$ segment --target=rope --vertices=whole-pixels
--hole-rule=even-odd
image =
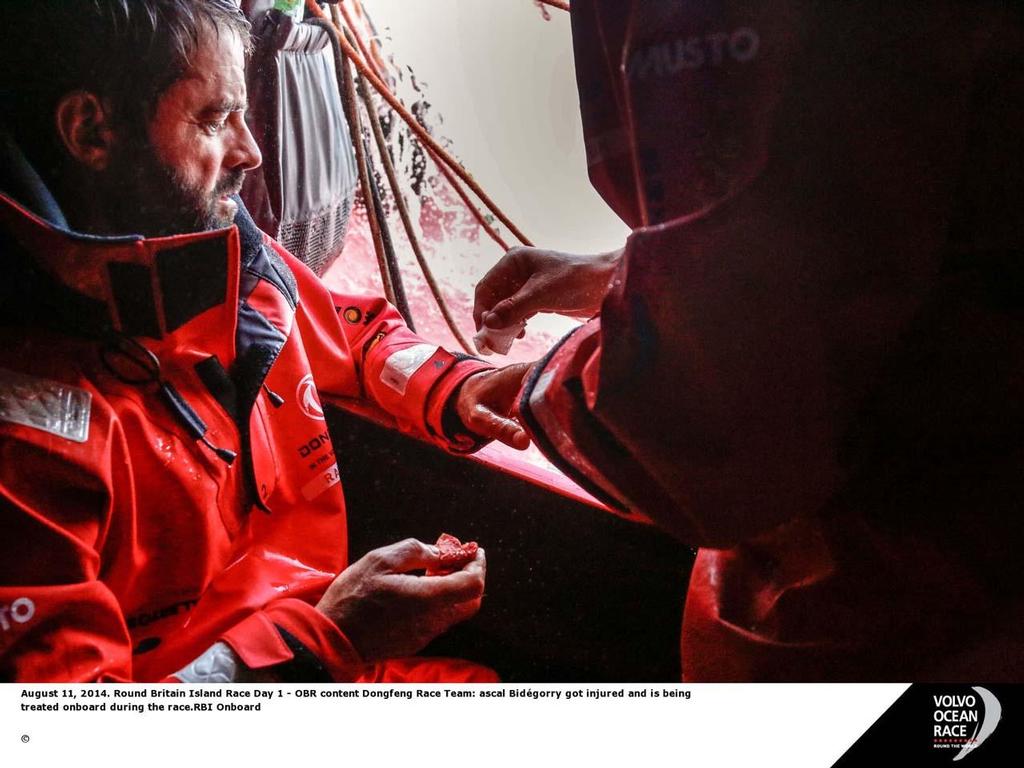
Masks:
[[[360,90],[379,154],[408,240],[426,281],[447,325],[458,342],[467,353],[476,354],[457,325],[430,267],[424,255],[410,215],[404,199],[396,172],[390,157],[379,115],[371,91],[363,86]]]
[[[482,189],[468,172],[450,155],[408,111],[400,101],[361,58],[359,54],[343,35],[339,35],[339,43],[342,47],[347,58],[351,60],[358,70],[402,118],[421,142],[435,152],[448,166],[473,192],[480,200],[515,236],[523,245],[532,246],[532,243]],[[307,8],[318,18],[329,20],[327,16],[314,0],[306,0]]]
[[[363,61],[372,67],[376,60],[371,49],[364,40],[350,14],[346,3],[340,2],[332,5],[331,10],[331,14],[335,24],[340,28],[342,26],[338,18],[337,14],[339,10],[359,49],[363,57]]]
[[[492,240],[504,251],[509,251],[509,246],[482,213],[466,192],[459,180],[449,169],[444,160],[428,146],[425,148],[438,169],[469,211],[475,220]],[[339,9],[364,56],[370,56],[371,52],[357,31],[353,20],[344,4],[331,7],[332,18],[338,23],[337,13]],[[361,13],[361,5],[357,1],[357,6]],[[371,40],[371,47],[375,44]]]
[[[379,222],[376,215],[371,187],[372,181],[369,177],[365,147],[363,143],[362,132],[356,100],[354,81],[346,61],[340,62],[342,73],[342,93],[343,107],[349,123],[351,139],[355,152],[365,208],[380,272],[385,296],[392,305],[397,305],[395,291],[387,261]],[[343,47],[347,42],[341,36],[337,35],[338,44]],[[342,51],[347,55],[348,51]]]
[[[458,196],[476,221],[492,240],[505,251],[509,251],[509,246],[506,242],[478,208],[464,188],[459,179],[451,170],[452,163],[462,169],[461,163],[446,155],[442,156],[435,148],[426,144],[425,148],[435,165]],[[351,31],[351,19],[346,13],[345,17]],[[335,6],[332,6],[332,14],[336,13]]]
[[[364,154],[366,161],[368,176],[372,181],[370,188],[375,215],[379,227],[384,254],[395,297],[395,304],[410,330],[416,331],[412,310],[407,297],[386,214],[378,187],[375,181],[378,177],[369,143],[364,140]],[[357,92],[365,96],[368,92],[365,80],[357,73]],[[367,119],[373,126],[375,116],[367,110]]]

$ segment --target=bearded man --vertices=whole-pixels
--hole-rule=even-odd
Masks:
[[[384,299],[332,295],[306,268],[255,227],[237,196],[245,173],[261,164],[260,153],[245,123],[248,23],[230,0],[48,0],[31,4],[32,25],[5,4],[0,25],[7,65],[2,81],[3,174],[0,178],[0,246],[5,272],[0,308],[0,679],[27,681],[147,680],[222,681],[266,680],[493,679],[493,674],[457,661],[385,662],[415,653],[436,636],[478,611],[484,588],[484,552],[451,575],[415,575],[441,569],[438,549],[412,539],[382,548],[347,567],[345,503],[320,401],[320,393],[368,400],[390,413],[400,428],[462,453],[493,437],[523,448],[526,434],[508,415],[523,369],[494,370],[417,338]]]

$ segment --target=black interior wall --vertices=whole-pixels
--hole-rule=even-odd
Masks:
[[[350,558],[354,560],[374,548],[412,535],[430,543],[442,532],[478,542],[486,549],[488,566],[486,598],[478,616],[435,641],[423,654],[466,658],[492,666],[507,682],[679,681],[679,633],[683,599],[694,553],[657,530],[629,523],[477,463],[461,458],[333,407],[327,414],[349,510]]]

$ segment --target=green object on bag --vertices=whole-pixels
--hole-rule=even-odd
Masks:
[[[303,0],[275,0],[274,9],[287,13],[292,13],[302,4]]]

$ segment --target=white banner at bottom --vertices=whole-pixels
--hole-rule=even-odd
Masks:
[[[63,765],[84,768],[196,765],[280,766],[353,765],[433,767],[482,766],[657,766],[826,768],[834,763],[907,688],[906,684],[842,684],[416,685],[236,685],[226,686],[142,685],[28,685],[0,684],[0,760],[7,766]]]

